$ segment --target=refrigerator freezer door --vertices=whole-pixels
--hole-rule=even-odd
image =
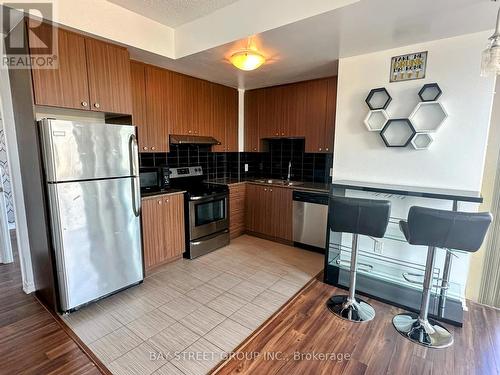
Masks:
[[[135,127],[130,125],[117,125],[51,120],[46,119],[39,122],[45,169],[47,182],[57,182],[130,176],[138,174],[136,162],[137,158],[137,149],[135,141]]]
[[[48,184],[48,191],[61,307],[64,312],[138,282],[143,279],[140,224],[136,209],[135,196],[131,193],[134,188],[134,178],[120,178],[115,179]]]

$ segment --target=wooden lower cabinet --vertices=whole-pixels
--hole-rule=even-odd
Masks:
[[[280,238],[285,240],[292,241],[293,239],[293,193],[292,189],[287,188],[273,187],[271,192],[272,198],[272,218],[273,222],[271,226],[273,230],[274,237]]]
[[[230,193],[229,198],[230,220],[230,238],[233,239],[240,236],[245,233],[246,228],[245,224],[246,216],[245,218],[246,184],[244,183],[240,184],[235,184],[229,185],[229,189]]]
[[[142,199],[142,219],[143,241],[144,264],[147,271],[157,266],[171,261],[180,258],[185,250],[184,198],[183,193],[171,195],[161,195]]]
[[[273,186],[268,186],[252,184],[247,184],[246,199],[246,227],[249,232],[259,233],[267,236],[288,241],[292,241],[292,189]]]

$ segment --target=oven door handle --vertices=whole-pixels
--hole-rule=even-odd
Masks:
[[[221,193],[223,194],[219,194],[210,196],[198,196],[190,197],[189,200],[192,201],[211,201],[216,200],[220,198],[227,198],[229,194],[225,193]]]

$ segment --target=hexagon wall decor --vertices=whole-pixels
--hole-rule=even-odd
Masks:
[[[384,142],[387,147],[406,147],[410,143],[416,132],[412,124],[409,119],[390,119],[386,124],[382,130],[380,134]]]
[[[409,118],[417,132],[436,132],[441,126],[448,116],[445,110],[442,105],[438,102],[419,102],[412,113]]]
[[[365,125],[369,131],[381,131],[385,125],[389,118],[387,113],[383,109],[381,110],[377,110],[369,111],[369,112],[364,121]]]
[[[392,99],[388,92],[385,88],[378,88],[376,89],[372,89],[365,100],[370,110],[379,110],[387,108]]]
[[[429,148],[433,141],[433,136],[429,133],[416,133],[413,138],[412,137],[411,143],[414,149],[419,150],[424,150]]]
[[[422,102],[428,102],[437,101],[437,99],[441,96],[442,92],[442,91],[437,83],[432,83],[428,84],[425,84],[421,89],[418,94]]]

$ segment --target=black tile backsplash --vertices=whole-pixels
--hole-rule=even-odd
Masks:
[[[329,174],[333,159],[331,154],[304,153],[304,139],[280,139],[267,141],[267,152],[255,153],[241,152],[215,153],[211,152],[210,146],[198,145],[171,145],[170,153],[140,153],[140,166],[160,166],[179,167],[201,165],[209,179],[226,178],[265,178],[286,179],[288,172],[288,163],[292,162],[291,179],[297,181],[325,183],[329,181]],[[249,166],[245,173],[245,164]]]

